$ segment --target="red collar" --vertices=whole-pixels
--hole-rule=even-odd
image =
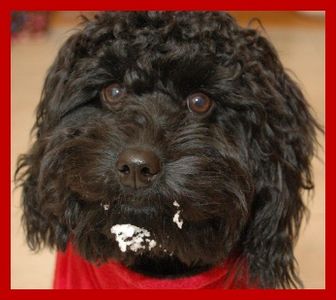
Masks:
[[[224,263],[208,271],[189,277],[174,279],[158,279],[143,275],[132,271],[119,263],[112,261],[99,266],[94,265],[81,257],[70,244],[64,253],[57,253],[56,268],[54,282],[54,288],[59,289],[152,289],[193,289],[216,288],[228,289],[233,288],[246,288],[246,271],[242,277],[233,284],[234,280],[233,276],[228,276],[229,272],[232,268],[233,264]]]

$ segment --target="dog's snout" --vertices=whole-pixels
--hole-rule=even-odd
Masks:
[[[129,187],[136,189],[143,187],[149,186],[161,171],[161,163],[159,158],[154,152],[150,150],[140,149],[127,149],[120,153],[116,163],[116,167],[118,175],[122,184]]]

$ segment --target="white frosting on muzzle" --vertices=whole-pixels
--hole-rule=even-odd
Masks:
[[[111,227],[111,233],[115,235],[115,238],[118,243],[119,247],[122,252],[126,252],[127,249],[132,250],[130,251],[136,252],[140,249],[146,249],[150,250],[157,245],[156,241],[150,238],[151,235],[149,231],[143,228],[138,227],[134,225],[128,224],[117,224]]]
[[[177,211],[174,216],[173,218],[173,222],[176,223],[179,229],[182,229],[183,221],[183,220],[180,215],[181,211],[182,210],[177,210]],[[174,201],[173,205],[178,208],[180,207],[179,203],[176,201]]]

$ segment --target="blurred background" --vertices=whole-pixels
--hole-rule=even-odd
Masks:
[[[12,23],[11,27],[12,37],[11,61],[12,65],[12,83],[11,90],[12,112],[11,160],[12,178],[18,155],[27,151],[31,144],[30,131],[33,125],[35,108],[38,103],[43,82],[47,70],[61,45],[72,32],[74,27],[80,22],[79,15],[92,16],[95,12],[73,12],[56,11],[52,12],[14,12],[12,16]],[[243,27],[247,26],[252,18],[259,18],[265,30],[265,34],[274,44],[284,65],[291,73],[302,88],[320,124],[324,126],[325,98],[324,88],[325,84],[325,25],[324,12],[300,11],[284,11],[272,12],[246,11],[242,12],[232,11],[231,13]],[[316,187],[309,204],[311,211],[309,222],[304,225],[296,249],[296,254],[302,279],[306,288],[316,288],[320,289],[325,287],[325,182],[324,157],[324,137],[320,134],[318,138],[321,145],[318,156],[313,162],[313,169]],[[11,208],[11,289],[51,289],[54,264],[54,253],[46,249],[37,254],[30,251],[26,245],[20,221],[21,216],[20,201],[20,189],[13,190]],[[260,27],[256,21],[251,26],[255,28]]]

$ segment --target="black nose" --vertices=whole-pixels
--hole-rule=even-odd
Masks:
[[[116,165],[118,176],[119,174],[120,181],[123,185],[137,189],[138,188],[149,186],[161,171],[161,164],[160,160],[156,154],[152,151],[143,149],[127,149],[121,152],[117,160]]]

